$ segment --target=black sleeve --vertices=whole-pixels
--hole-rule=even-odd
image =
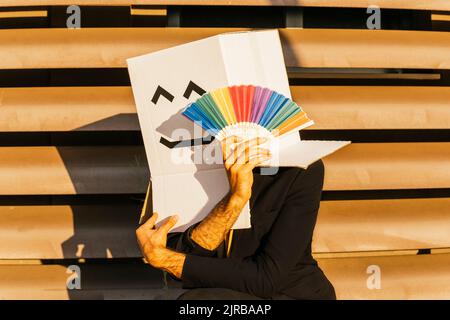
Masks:
[[[228,258],[223,259],[197,256],[188,253],[183,269],[182,276],[184,288],[201,287],[218,287],[231,289],[249,293],[264,298],[268,298],[279,291],[279,286],[310,244],[320,203],[324,172],[323,163],[318,161],[305,170],[300,171],[291,186],[285,186],[289,189],[286,200],[265,241],[261,244],[261,248],[256,255],[244,259]]]
[[[223,250],[224,246],[222,243],[217,249],[213,250],[209,250],[204,248],[191,239],[191,235],[192,231],[199,223],[198,223],[191,226],[185,231],[181,233],[171,233],[168,235],[167,246],[168,247],[178,252],[206,257],[216,257],[219,251]]]

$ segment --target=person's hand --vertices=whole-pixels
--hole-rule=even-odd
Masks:
[[[231,136],[222,141],[222,151],[224,163],[227,172],[230,185],[230,196],[243,204],[244,204],[250,199],[253,182],[253,175],[252,170],[257,166],[265,162],[271,158],[271,154],[269,150],[260,146],[268,140],[265,138],[256,138],[245,141],[235,136]]]
[[[230,191],[215,207],[206,217],[203,221],[192,230],[191,239],[202,247],[208,250],[216,250],[224,240],[241,213],[248,200],[250,199],[253,182],[253,174],[252,170],[257,166],[270,159],[271,156],[269,150],[261,147],[261,144],[265,143],[267,139],[255,139],[244,141],[235,136],[233,136],[221,141],[223,160],[227,173],[230,186]]]
[[[137,239],[142,252],[148,263],[157,268],[164,268],[167,255],[169,250],[166,248],[168,232],[172,229],[178,220],[178,216],[175,215],[170,217],[165,223],[158,228],[154,228],[156,222],[159,215],[155,212],[147,221],[136,230]]]

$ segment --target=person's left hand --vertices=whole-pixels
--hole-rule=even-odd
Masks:
[[[165,263],[168,255],[167,254],[168,249],[166,248],[168,232],[172,229],[178,220],[178,216],[175,215],[170,217],[164,224],[157,228],[153,228],[158,218],[158,214],[155,212],[147,221],[136,230],[137,239],[142,252],[146,260],[153,266],[157,268],[161,268],[165,267]]]

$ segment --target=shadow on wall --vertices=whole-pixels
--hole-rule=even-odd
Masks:
[[[69,299],[115,299],[132,298],[157,299],[167,296],[162,272],[142,263],[141,254],[136,241],[135,231],[138,226],[143,200],[134,195],[145,193],[149,179],[149,174],[143,146],[84,146],[82,147],[61,147],[57,148],[71,182],[76,197],[54,197],[53,205],[70,203],[73,217],[73,235],[61,244],[64,259],[71,259],[69,263],[80,266],[80,276],[81,290],[67,289]],[[87,259],[84,264],[73,259]]]

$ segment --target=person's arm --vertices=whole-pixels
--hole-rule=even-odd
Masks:
[[[154,228],[158,217],[158,213],[153,213],[153,215],[142,225],[138,228],[136,232],[138,243],[146,261],[154,267],[161,269],[170,273],[176,277],[181,278],[182,271],[186,256],[185,254],[174,251],[167,248],[167,235],[176,223],[179,217],[175,216],[172,216],[162,225],[158,228]]]
[[[319,161],[312,165],[305,171],[300,171],[291,186],[286,186],[287,197],[284,206],[272,227],[261,248],[256,255],[242,259],[230,258],[221,259],[187,255],[185,260],[181,278],[185,288],[202,287],[218,287],[231,289],[249,293],[264,298],[268,298],[279,291],[279,287],[306,249],[311,240],[320,202],[323,179],[323,163]]]
[[[267,140],[262,138],[256,138],[248,141],[240,142],[239,138],[233,136],[226,139],[222,142],[222,151],[224,163],[230,185],[230,192],[222,199],[205,219],[192,230],[191,239],[203,248],[211,251],[216,249],[224,241],[226,236],[236,221],[245,205],[251,196],[251,191],[253,183],[253,175],[252,170],[258,165],[270,159],[270,153],[268,149],[259,147]]]
[[[258,138],[240,143],[237,137],[232,136],[222,142],[222,151],[230,185],[230,193],[220,201],[208,216],[200,223],[193,228],[188,229],[185,233],[175,239],[168,239],[168,233],[175,224],[177,219],[173,215],[163,226],[153,230],[158,215],[154,213],[150,219],[137,230],[138,242],[146,260],[154,267],[167,271],[180,279],[187,254],[177,252],[180,247],[189,247],[190,238],[201,246],[205,251],[212,252],[224,241],[226,235],[233,225],[246,203],[250,199],[253,180],[253,168],[270,159],[270,151],[258,146],[267,140]],[[190,255],[199,249],[191,248]],[[212,256],[207,254],[201,254],[198,256]],[[176,250],[168,249],[168,245]],[[189,235],[192,229],[192,236]]]

